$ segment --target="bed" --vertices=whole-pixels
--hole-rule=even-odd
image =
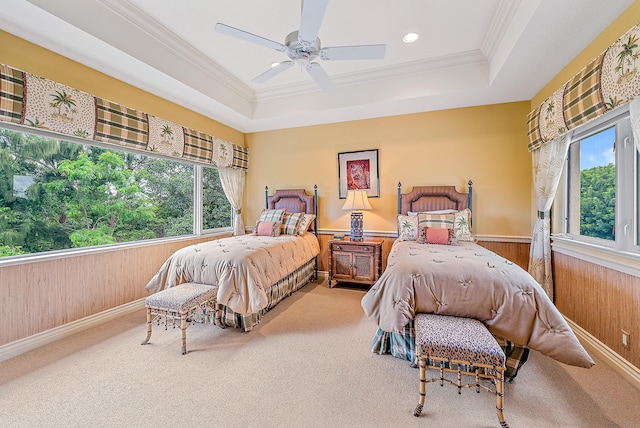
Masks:
[[[389,254],[385,271],[363,298],[362,305],[365,313],[379,328],[374,338],[372,351],[381,354],[387,353],[414,363],[416,357],[413,320],[416,313],[433,313],[474,318],[483,322],[501,345],[507,357],[505,379],[511,383],[527,359],[529,349],[534,349],[563,363],[581,367],[591,367],[594,362],[578,341],[571,329],[540,286],[524,269],[477,244],[471,234],[472,184],[469,180],[469,193],[460,193],[452,186],[420,186],[403,195],[398,183],[398,237],[394,242]]]
[[[222,326],[238,328],[249,331],[261,321],[264,315],[281,301],[317,277],[317,257],[320,251],[317,235],[317,185],[311,196],[303,189],[277,190],[272,196],[265,187],[265,208],[260,215],[252,234],[218,239],[185,247],[172,254],[163,264],[146,286],[147,292],[152,293],[187,282],[193,282],[219,286],[217,300],[220,305]]]

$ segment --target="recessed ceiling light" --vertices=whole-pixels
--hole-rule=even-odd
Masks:
[[[280,62],[275,62],[271,64],[271,68],[278,67],[276,66],[280,65]]]
[[[405,34],[402,40],[406,43],[411,43],[415,42],[418,38],[419,37],[417,33],[414,33],[413,32]]]

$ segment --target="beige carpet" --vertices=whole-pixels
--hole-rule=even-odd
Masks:
[[[418,373],[407,362],[387,355],[381,356],[370,353],[370,345],[376,328],[362,313],[359,302],[366,290],[344,287],[328,289],[324,282],[309,284],[270,312],[261,325],[249,333],[207,325],[194,325],[188,329],[188,355],[180,355],[180,331],[155,328],[149,345],[139,345],[146,333],[145,316],[142,310],[118,320],[45,346],[0,364],[0,427],[135,427],[150,426],[273,427],[498,427],[493,396],[465,389],[460,396],[452,386],[427,385],[427,407],[420,418],[415,418],[412,413],[418,398]],[[637,427],[640,420],[640,393],[601,361],[590,370],[566,366],[534,352],[514,383],[506,386],[505,415],[512,428],[523,427]]]

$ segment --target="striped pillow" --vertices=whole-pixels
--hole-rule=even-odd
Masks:
[[[438,214],[418,213],[418,230],[417,243],[425,243],[426,229],[428,227],[432,228],[447,229],[454,229],[454,222],[455,218],[454,214]]]
[[[269,221],[278,222],[282,222],[283,220],[285,209],[263,209],[259,218],[258,221],[262,222]]]
[[[297,231],[298,226],[304,214],[305,213],[291,213],[285,212],[282,223],[282,234],[291,235],[295,235]]]

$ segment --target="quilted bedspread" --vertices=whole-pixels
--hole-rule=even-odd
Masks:
[[[384,331],[399,332],[418,313],[433,313],[474,318],[483,322],[494,335],[502,337],[518,345],[530,348],[565,364],[589,368],[595,363],[579,342],[566,321],[540,286],[530,274],[514,263],[474,243],[462,242],[457,245],[439,245],[419,244],[414,241],[396,241],[390,252],[385,272],[362,299],[362,306],[366,315]]]
[[[197,244],[180,249],[169,257],[146,286],[147,292],[152,293],[186,282],[194,282],[219,286],[218,302],[243,315],[254,314],[267,306],[268,298],[265,290],[319,254],[319,241],[313,233],[306,233],[302,236],[294,235],[283,235],[276,237],[245,235],[220,239]]]

